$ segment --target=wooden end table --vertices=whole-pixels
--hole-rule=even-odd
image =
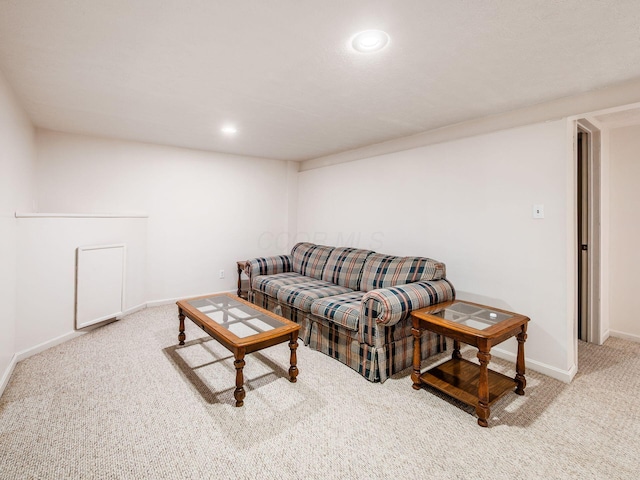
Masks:
[[[179,344],[184,345],[185,337],[185,316],[233,353],[235,359],[234,364],[236,371],[236,387],[234,393],[237,408],[243,406],[245,396],[243,370],[245,364],[244,355],[284,342],[289,340],[290,354],[289,382],[296,382],[298,373],[296,350],[298,346],[297,342],[300,325],[250,303],[229,293],[225,293],[178,301],[179,315]]]
[[[515,393],[522,396],[526,385],[524,347],[527,336],[526,331],[529,318],[522,315],[475,303],[455,300],[413,311],[411,315],[413,324],[412,333],[414,337],[413,366],[412,378],[413,388],[417,390],[427,384],[467,404],[475,407],[479,426],[487,427],[490,414],[490,406],[515,386]],[[451,359],[421,374],[421,333],[425,329],[453,339],[454,347]],[[488,368],[491,357],[490,351],[492,347],[516,335],[518,343],[516,369],[516,375],[513,379]],[[460,352],[460,342],[477,347],[479,365],[462,358]]]

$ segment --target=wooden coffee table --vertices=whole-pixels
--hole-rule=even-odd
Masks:
[[[414,338],[413,371],[411,376],[413,383],[413,388],[417,390],[427,384],[467,404],[475,407],[479,425],[487,428],[490,411],[490,406],[507,392],[515,387],[515,394],[523,395],[526,384],[525,373],[524,344],[527,338],[526,331],[529,318],[522,315],[475,303],[453,300],[411,312],[413,326],[412,331]],[[454,350],[450,360],[421,373],[421,333],[425,329],[454,339]],[[515,335],[518,342],[516,369],[516,375],[513,379],[502,374],[488,369],[491,348]],[[460,342],[477,347],[479,365],[462,358],[460,352]]]
[[[185,317],[190,319],[212,337],[233,353],[235,358],[234,365],[236,369],[236,388],[234,392],[237,407],[242,407],[245,396],[243,370],[245,364],[244,355],[284,342],[289,340],[290,356],[289,380],[294,383],[298,374],[296,350],[298,346],[297,341],[300,325],[250,303],[234,295],[226,293],[177,301],[179,312],[179,344],[184,345],[185,337]]]

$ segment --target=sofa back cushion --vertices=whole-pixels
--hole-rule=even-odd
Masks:
[[[444,264],[428,258],[420,257],[400,257],[381,254],[372,254],[366,260],[364,264],[360,290],[365,291],[369,291],[380,288],[386,288],[399,285],[421,281],[437,280],[445,277],[446,273]]]
[[[366,259],[370,255],[375,252],[368,250],[363,250],[346,247],[338,247],[332,251],[326,263],[322,277],[322,280],[354,290],[359,290],[363,267]]]
[[[302,242],[295,245],[292,250],[292,269],[295,273],[321,280],[323,271],[328,258],[334,247],[323,246],[307,242]]]

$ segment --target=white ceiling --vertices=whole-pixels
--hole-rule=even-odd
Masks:
[[[324,156],[562,97],[570,96],[640,77],[640,2],[636,0],[401,0],[55,0],[0,0],[0,69],[18,95],[34,124],[42,128],[277,159],[302,160]],[[356,32],[373,28],[385,30],[391,37],[389,46],[377,54],[358,54],[348,47],[349,38]],[[235,123],[240,131],[231,138],[218,131],[226,122]]]

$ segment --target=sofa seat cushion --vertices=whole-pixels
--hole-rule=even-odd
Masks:
[[[321,280],[323,271],[328,258],[334,248],[326,246],[313,244],[306,242],[302,242],[297,244],[293,247],[291,252],[292,262],[292,270],[299,274],[319,280]]]
[[[252,285],[253,290],[259,291],[273,298],[277,298],[277,294],[280,288],[284,286],[300,283],[310,282],[311,278],[292,272],[283,273],[272,275],[262,275],[253,278]]]
[[[310,313],[315,316],[323,318],[343,327],[348,330],[357,331],[361,312],[361,301],[366,292],[357,291],[348,293],[319,299],[312,303]]]
[[[346,247],[337,247],[331,252],[325,266],[322,277],[323,280],[355,290],[359,290],[363,267],[367,257],[373,253],[372,251]]]
[[[362,277],[360,285],[360,290],[367,291],[422,281],[438,280],[445,277],[445,265],[429,258],[419,257],[401,257],[379,254],[373,254],[367,257],[363,269]]]
[[[321,280],[316,280],[285,286],[279,289],[277,296],[278,300],[285,304],[307,313],[310,312],[311,304],[316,300],[320,298],[352,292],[352,290],[345,287],[340,286]]]

